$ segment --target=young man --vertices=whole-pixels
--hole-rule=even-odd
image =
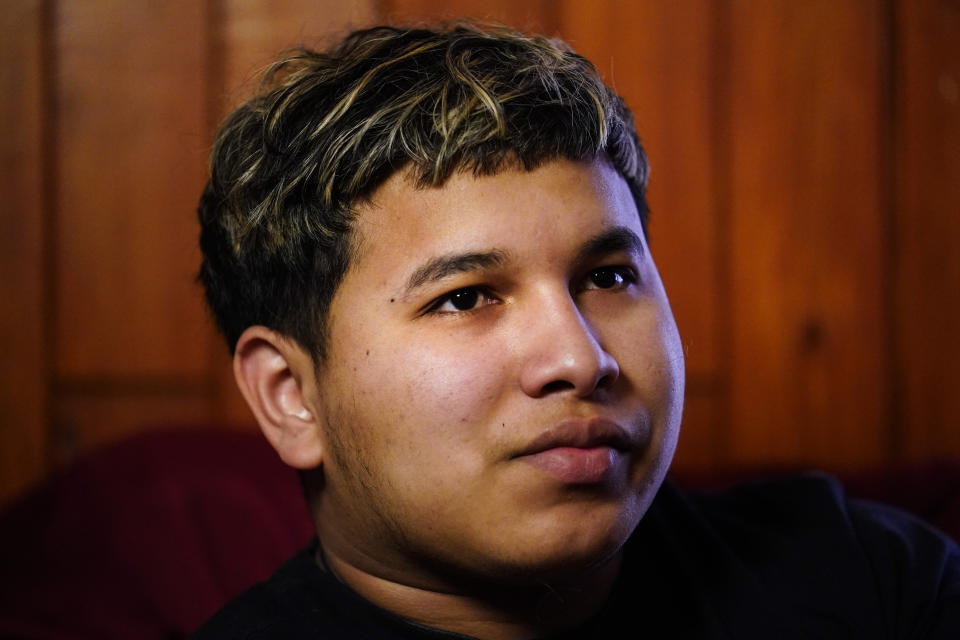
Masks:
[[[212,174],[200,206],[203,281],[211,307],[234,353],[236,379],[264,433],[286,463],[300,470],[319,537],[271,578],[227,606],[198,633],[198,638],[434,638],[635,637],[668,632],[677,637],[878,637],[960,633],[960,573],[956,546],[916,522],[846,500],[829,480],[812,478],[708,499],[684,497],[663,482],[677,441],[683,393],[683,355],[673,318],[645,238],[647,164],[628,110],[583,58],[552,42],[509,31],[464,26],[433,31],[381,28],[358,32],[327,53],[299,51],[272,67],[261,92],[225,122],[213,151]]]

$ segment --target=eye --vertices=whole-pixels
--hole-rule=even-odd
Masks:
[[[585,283],[584,289],[599,289],[603,290],[622,289],[636,282],[636,277],[632,269],[626,267],[612,266],[610,267],[602,267],[594,269],[588,272]]]
[[[467,287],[450,292],[437,300],[429,307],[428,312],[435,313],[462,313],[476,310],[485,305],[494,303],[495,299],[478,287]]]

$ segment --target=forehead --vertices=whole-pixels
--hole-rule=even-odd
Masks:
[[[358,207],[355,228],[358,252],[351,269],[379,268],[384,277],[390,269],[401,269],[418,260],[447,253],[499,250],[517,258],[531,252],[543,255],[573,249],[585,240],[609,227],[624,226],[643,236],[637,209],[626,182],[605,159],[586,162],[558,160],[532,170],[509,169],[491,176],[477,176],[467,173],[454,174],[442,187],[418,187],[403,173],[394,174],[369,200]]]

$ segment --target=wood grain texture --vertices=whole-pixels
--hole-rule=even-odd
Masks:
[[[193,278],[199,261],[194,214],[215,123],[252,89],[255,72],[287,45],[321,43],[346,29],[390,19],[406,22],[475,16],[561,36],[591,58],[632,107],[651,159],[652,245],[687,347],[688,402],[677,465],[692,470],[742,464],[813,464],[839,470],[889,460],[960,454],[960,332],[956,331],[960,285],[960,4],[955,0],[873,0],[622,2],[431,0],[209,0],[201,2],[10,0],[0,4],[0,114],[8,125],[0,144],[5,205],[0,211],[0,324],[5,340],[0,361],[0,503],[59,461],[141,429],[179,422],[251,423],[234,385],[228,355],[205,313]]]
[[[726,433],[723,422],[717,417],[723,414],[723,396],[716,389],[690,388],[689,381],[684,407],[678,446],[675,454],[672,469],[679,472],[694,471],[700,472],[717,470],[725,467],[727,462],[723,455],[726,448]]]
[[[889,420],[890,368],[885,297],[892,284],[884,280],[886,223],[880,198],[883,170],[881,61],[883,24],[878,3],[863,1],[838,3],[827,0],[799,3],[783,0],[759,3],[746,0],[730,4],[729,138],[720,142],[729,152],[730,193],[731,361],[730,463],[809,463],[840,470],[879,462],[885,456]]]
[[[56,233],[56,297],[58,305],[56,340],[56,374],[65,378],[92,376],[192,376],[201,379],[206,372],[210,333],[194,276],[199,261],[194,216],[205,166],[204,4],[113,0],[95,3],[59,2],[56,13],[56,53],[59,66],[56,155],[58,166]]]
[[[44,96],[42,75],[44,63],[41,2],[34,0],[13,0],[0,6],[0,120],[6,124],[0,140],[0,191],[3,195],[3,204],[0,208],[0,297],[3,306],[0,315],[0,352],[0,412],[0,505],[41,476],[47,469],[46,350],[45,339],[44,243],[45,233],[43,198],[43,134]]]
[[[211,79],[211,87],[217,99],[218,120],[255,90],[260,73],[281,51],[300,45],[322,47],[332,39],[341,36],[353,29],[371,26],[375,19],[376,9],[374,0],[359,0],[351,2],[332,0],[232,0],[220,2],[212,32],[213,43],[222,62],[219,76]]]
[[[897,328],[897,357],[901,368],[898,431],[905,456],[915,458],[960,454],[960,319],[960,123],[960,2],[944,0],[902,0],[896,4],[898,19],[896,38],[900,45],[897,57],[896,96],[897,166],[896,237],[898,256],[896,312]]]
[[[126,385],[94,380],[75,387],[57,385],[52,412],[57,428],[51,439],[51,454],[55,463],[60,465],[70,463],[82,454],[125,439],[141,432],[159,429],[223,426],[233,428],[249,426],[239,425],[218,419],[209,389],[188,384],[151,382]]]
[[[384,0],[381,4],[383,8],[381,15],[384,21],[393,24],[414,24],[422,22],[435,23],[467,18],[501,23],[526,31],[553,35],[556,30],[557,3],[550,0],[529,0],[525,2],[519,2],[515,0]]]

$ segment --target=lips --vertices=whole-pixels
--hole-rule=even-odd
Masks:
[[[603,418],[593,418],[589,419],[570,419],[559,422],[543,432],[518,453],[517,457],[535,454],[555,448],[570,448],[587,449],[595,447],[609,447],[618,451],[625,452],[641,447],[645,438],[645,430],[629,431],[614,421]]]
[[[614,421],[603,418],[571,419],[560,422],[545,430],[518,453],[513,458],[533,465],[566,483],[575,484],[591,484],[603,482],[617,470],[626,466],[630,452],[640,449],[647,439],[648,429],[627,430]]]

